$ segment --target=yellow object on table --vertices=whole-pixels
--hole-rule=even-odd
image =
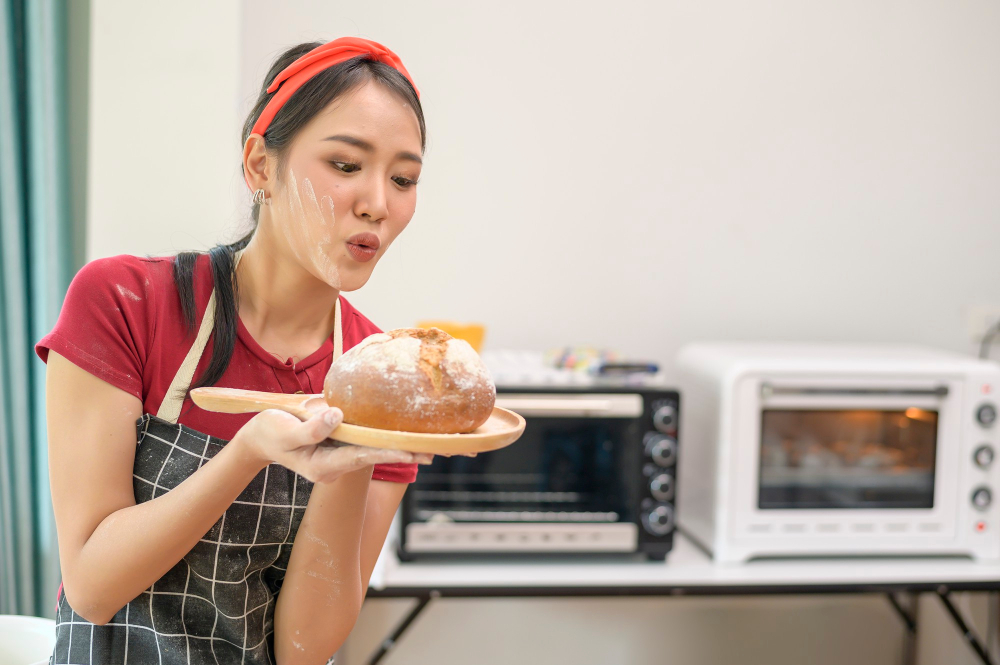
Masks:
[[[465,324],[452,321],[440,321],[429,320],[417,322],[416,327],[425,329],[435,327],[458,339],[462,339],[468,342],[477,353],[481,352],[483,342],[485,334],[485,327],[481,324]]]

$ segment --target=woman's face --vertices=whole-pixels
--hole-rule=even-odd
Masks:
[[[271,194],[270,219],[278,248],[320,280],[342,291],[356,290],[367,282],[377,262],[411,220],[416,204],[416,184],[421,172],[421,139],[417,115],[405,101],[379,84],[369,82],[338,98],[302,128],[290,144],[282,171]]]

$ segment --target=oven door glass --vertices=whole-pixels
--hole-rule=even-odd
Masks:
[[[581,419],[530,417],[524,433],[515,445],[473,457],[436,457],[431,465],[421,468],[417,481],[410,490],[417,521],[442,520],[461,522],[518,522],[613,523],[628,519],[625,481],[626,469],[638,465],[620,443],[635,440],[636,419],[607,418]]]
[[[827,410],[767,409],[762,410],[758,507],[764,509],[866,509],[933,508],[936,453],[938,433],[938,411],[918,408],[900,410]]]

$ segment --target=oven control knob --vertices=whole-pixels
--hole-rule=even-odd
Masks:
[[[975,508],[979,510],[984,510],[988,508],[992,501],[992,495],[990,490],[985,487],[980,487],[975,490],[972,495],[972,502]]]
[[[988,468],[992,463],[994,459],[994,451],[991,446],[986,444],[978,446],[974,452],[974,461],[977,466],[984,469]]]
[[[651,433],[645,437],[646,441],[646,454],[651,457],[656,464],[662,467],[670,467],[676,462],[677,452],[677,444],[676,439],[660,434]]]
[[[980,406],[976,412],[976,420],[984,427],[991,427],[997,419],[997,411],[995,406],[987,403]]]
[[[650,480],[650,493],[657,501],[670,501],[674,495],[674,479],[672,475],[665,473],[659,473]]]
[[[677,427],[677,416],[676,409],[673,405],[668,404],[657,407],[652,415],[654,427],[660,432],[667,433],[673,433]]]
[[[674,516],[672,508],[668,505],[658,505],[650,511],[644,513],[642,518],[645,529],[651,534],[657,536],[662,536],[666,535],[672,531],[674,527]]]

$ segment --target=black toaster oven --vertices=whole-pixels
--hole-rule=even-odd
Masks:
[[[677,478],[679,394],[674,390],[646,385],[637,386],[607,381],[574,386],[498,387],[497,404],[523,415],[527,424],[522,438],[506,448],[472,457],[436,457],[433,464],[423,467],[403,498],[399,556],[404,560],[445,555],[636,554],[662,560],[672,547],[675,521],[674,508]]]

